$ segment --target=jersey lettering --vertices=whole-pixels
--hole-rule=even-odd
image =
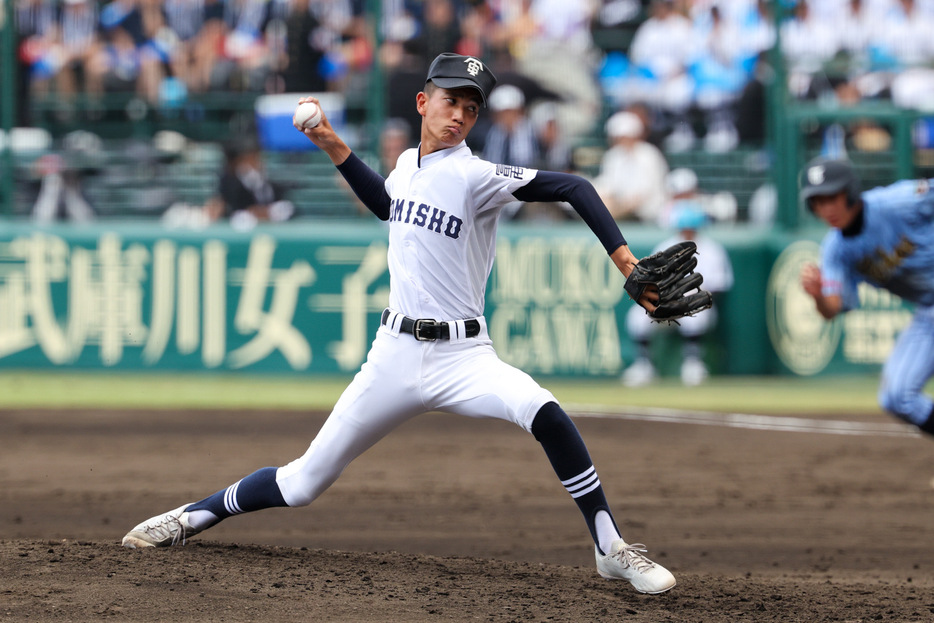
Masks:
[[[901,265],[905,259],[913,254],[917,247],[911,240],[903,237],[890,254],[881,248],[877,248],[873,256],[865,257],[856,263],[856,269],[868,279],[876,284],[884,284],[888,282],[894,273]]]
[[[452,215],[449,220],[446,228],[444,234],[450,238],[457,239],[461,230],[463,224],[462,220]]]
[[[437,208],[433,208],[432,213],[431,219],[429,223],[427,228],[441,234],[441,228],[446,212]]]
[[[414,226],[421,227],[439,234],[444,234],[447,238],[458,239],[463,227],[463,220],[453,215],[448,215],[444,210],[422,203],[416,208],[414,201],[409,201],[407,210],[405,206],[406,201],[402,199],[393,201],[390,213],[390,222],[396,222],[409,223]],[[414,219],[412,217],[414,207]],[[405,213],[403,218],[403,210]]]
[[[524,168],[509,165],[499,164],[496,167],[495,173],[497,176],[511,178],[519,180],[523,179]]]
[[[418,206],[416,213],[416,217],[412,224],[420,227],[424,226],[427,219],[427,214],[430,207],[423,203]]]
[[[404,199],[397,199],[393,204],[393,205],[390,217],[390,221],[397,221],[401,220],[402,210],[404,206]]]

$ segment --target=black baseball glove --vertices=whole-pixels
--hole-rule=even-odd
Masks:
[[[712,297],[710,293],[699,288],[704,279],[700,273],[695,273],[697,247],[693,241],[683,241],[675,244],[665,249],[640,260],[626,280],[624,288],[631,298],[638,302],[649,286],[657,286],[658,298],[655,310],[645,312],[655,320],[676,320],[681,317],[690,316],[712,306]]]

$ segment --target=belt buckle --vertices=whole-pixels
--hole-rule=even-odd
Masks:
[[[416,319],[413,329],[413,335],[417,341],[435,341],[437,338],[433,336],[422,335],[422,330],[424,326],[428,330],[437,327],[437,322],[431,319]]]

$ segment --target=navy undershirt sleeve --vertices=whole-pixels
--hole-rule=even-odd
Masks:
[[[546,171],[538,171],[535,177],[527,184],[513,193],[514,198],[524,202],[563,201],[569,203],[596,235],[609,254],[627,243],[617,224],[602,201],[591,183],[579,176],[565,173]]]
[[[385,188],[385,179],[367,165],[351,151],[350,156],[342,163],[336,166],[338,170],[364,205],[381,220],[385,221],[389,219],[391,199]]]

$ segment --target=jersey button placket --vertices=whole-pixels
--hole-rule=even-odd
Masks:
[[[418,248],[412,239],[417,233],[413,231],[407,234],[403,242],[405,261],[408,274],[408,280],[412,287],[410,300],[414,303],[421,303],[423,296],[423,289],[421,283],[420,269]]]

